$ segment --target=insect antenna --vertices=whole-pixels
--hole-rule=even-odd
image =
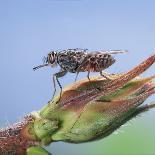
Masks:
[[[46,64],[48,62],[48,58],[45,56],[42,58],[43,64]]]
[[[48,65],[48,58],[44,56],[42,59],[43,63],[43,65],[40,65],[33,68],[33,70],[36,70],[43,67]]]
[[[44,65],[40,65],[33,68],[34,71],[38,69],[49,65],[47,64],[42,64]]]

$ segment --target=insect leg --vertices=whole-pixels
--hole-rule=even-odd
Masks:
[[[101,69],[100,71],[100,75],[107,79],[108,80],[112,80],[104,74],[103,73]]]
[[[90,71],[88,71],[87,76],[87,77],[90,82],[90,79],[89,74],[90,76]],[[77,79],[77,78],[79,74],[79,72],[77,72],[75,80],[76,83]]]
[[[77,74],[76,75],[75,82],[77,79],[77,77],[80,71],[84,71],[85,69],[86,64],[89,64],[89,59],[88,61],[87,56],[83,61],[78,67],[76,70]],[[90,71],[88,71],[87,77],[89,80],[90,82],[89,73],[90,75]]]
[[[88,71],[87,76],[87,77],[90,82],[90,76],[89,78],[90,72],[91,71]]]
[[[107,79],[108,80],[112,80],[110,78],[105,75],[102,71],[102,70],[99,66],[100,65],[96,65],[98,66],[98,69],[100,73],[100,75]]]
[[[79,74],[79,72],[76,73],[75,82],[77,81],[77,78]]]
[[[53,75],[53,79],[54,91],[52,97],[52,101],[54,97],[56,92],[56,87],[55,78],[55,74]]]
[[[62,87],[58,79],[59,78],[64,76],[67,72],[68,71],[62,70],[59,72],[54,74],[53,77],[54,91],[52,100],[54,97],[56,92],[56,88],[55,77],[56,79],[56,80],[61,90],[60,91],[60,99],[61,97],[62,91]]]

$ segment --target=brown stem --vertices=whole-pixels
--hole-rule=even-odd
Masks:
[[[29,116],[23,117],[25,118],[21,121],[17,123],[12,125],[12,126],[0,130],[0,155],[25,155],[26,153],[26,149],[31,146],[37,146],[41,143],[34,138],[36,137],[30,136],[29,137],[30,132],[29,134],[31,128],[27,127],[34,121],[34,117],[31,115],[27,115]]]

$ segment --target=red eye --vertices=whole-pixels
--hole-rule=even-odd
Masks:
[[[50,62],[53,63],[53,55],[51,55],[50,58]]]

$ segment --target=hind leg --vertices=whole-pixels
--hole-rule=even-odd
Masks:
[[[103,73],[101,69],[100,74],[100,75],[108,80],[112,80],[111,79],[108,75]]]

